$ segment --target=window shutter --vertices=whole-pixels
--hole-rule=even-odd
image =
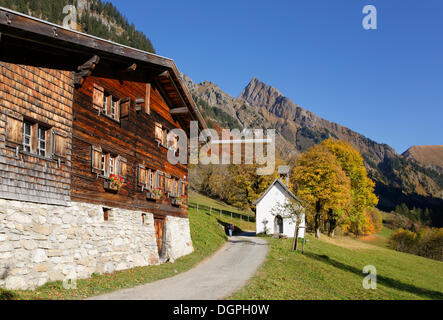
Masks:
[[[145,106],[145,113],[150,114],[150,99],[151,89],[151,85],[152,84],[148,83],[146,85],[146,89]]]
[[[100,173],[101,171],[101,165],[102,151],[101,147],[97,146],[92,146],[91,150],[91,152],[92,172],[96,173]]]
[[[118,160],[119,162],[119,172],[120,176],[126,178],[127,176],[127,162],[126,158],[119,156]]]
[[[131,103],[130,97],[125,99],[121,100],[120,105],[120,119],[124,119],[129,117],[129,111]]]
[[[94,84],[93,95],[93,106],[98,110],[102,110],[104,107],[104,88],[99,86],[96,84]]]
[[[160,187],[159,180],[159,173],[160,172],[156,171],[155,176],[155,181],[154,186],[155,188],[159,188]]]
[[[52,141],[49,142],[52,143],[52,151],[53,155],[61,157],[66,157],[67,153],[67,137],[55,130],[53,130],[52,133]]]
[[[161,124],[157,123],[155,123],[155,139],[161,142],[162,140],[162,128]]]
[[[146,169],[143,165],[139,165],[138,181],[138,185],[141,186],[145,186],[146,184]]]
[[[6,129],[6,140],[17,144],[22,144],[23,142],[23,121],[20,119],[9,115],[7,116]]]
[[[116,103],[115,108],[115,120],[119,121],[120,119],[120,110],[121,100],[119,100],[114,103]]]

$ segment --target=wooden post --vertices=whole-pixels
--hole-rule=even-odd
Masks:
[[[295,235],[293,243],[293,250],[297,251],[295,250],[297,250],[298,238],[299,231],[299,227],[297,225]]]
[[[212,207],[210,207],[210,214],[212,214]]]
[[[198,202],[196,205],[197,212],[198,214]]]
[[[302,249],[302,254],[304,254],[304,248],[305,244],[306,232],[305,233],[303,238]]]

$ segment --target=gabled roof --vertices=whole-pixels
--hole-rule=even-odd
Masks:
[[[288,195],[298,202],[300,202],[300,201],[289,189],[281,180],[277,178],[271,184],[266,190],[253,204],[254,205],[258,204],[266,195],[272,188],[277,183],[281,185]]]
[[[190,119],[198,121],[200,129],[207,129],[207,126],[180,74],[178,69],[173,60],[161,56],[123,45],[74,30],[5,8],[0,7],[0,32],[2,43],[6,40],[14,44],[25,43],[25,48],[35,47],[44,55],[57,55],[63,58],[62,68],[74,71],[76,67],[82,64],[96,54],[101,59],[95,72],[104,64],[115,70],[137,63],[137,71],[132,73],[144,76],[148,76],[161,85],[170,102],[175,109],[185,108],[189,110]],[[23,50],[21,56],[12,56],[13,61],[41,58]],[[7,56],[8,52],[2,52],[2,59],[12,58]]]

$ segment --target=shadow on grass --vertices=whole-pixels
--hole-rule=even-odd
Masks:
[[[443,300],[443,293],[441,292],[431,290],[417,287],[410,284],[406,284],[394,279],[387,277],[381,276],[377,274],[377,283],[382,284],[389,287],[403,291],[409,292],[429,299]],[[330,258],[326,255],[320,255],[308,252],[305,252],[305,256],[327,263],[335,267],[355,274],[360,276],[364,275],[361,270],[352,266],[344,264],[340,262]]]

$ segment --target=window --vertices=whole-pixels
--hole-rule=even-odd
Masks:
[[[163,191],[165,188],[165,175],[164,177],[163,173],[160,172],[159,175],[159,189],[160,187]]]
[[[173,192],[173,179],[169,177],[166,177],[166,191],[172,194]]]
[[[158,123],[155,123],[155,139],[160,142],[162,141],[162,137],[163,133],[162,129],[162,125]]]
[[[24,122],[23,127],[23,147],[24,151],[29,152],[31,152],[31,144],[32,134],[31,136],[32,128],[32,124],[31,124],[28,122]]]
[[[138,172],[138,185],[144,187],[146,187],[147,179],[147,172],[146,168],[142,165],[139,165]]]
[[[110,155],[108,155],[108,168],[109,168],[108,172],[108,176],[111,175],[116,175],[116,157],[114,157]]]
[[[39,126],[38,129],[38,149],[37,151],[38,155],[45,157],[46,156],[47,138],[47,130]]]
[[[34,153],[42,157],[49,157],[51,154],[50,142],[51,140],[50,129],[37,123],[34,123],[30,121],[23,121],[21,132],[23,151],[30,153]]]
[[[148,175],[148,186],[151,190],[154,187],[153,172],[152,170],[149,170]]]
[[[116,175],[120,175],[125,178],[127,171],[127,167],[126,160],[122,157],[102,150],[102,148],[98,146],[92,146],[91,160],[92,164],[92,172],[99,174],[104,177],[108,178],[112,174]]]
[[[118,121],[119,119],[119,106],[120,100],[110,94],[106,92],[105,92],[103,96],[103,109],[105,114],[113,119]]]

